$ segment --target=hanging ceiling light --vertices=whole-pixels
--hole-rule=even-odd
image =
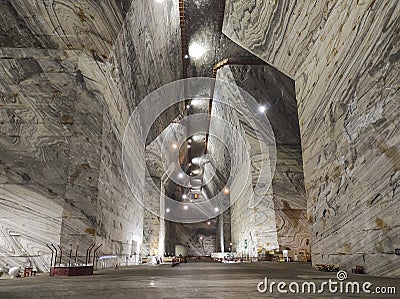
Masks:
[[[194,157],[193,159],[192,157],[191,163],[195,165],[199,165],[200,161],[200,157]]]
[[[202,172],[201,171],[200,169],[196,169],[192,171],[192,174],[198,175]]]
[[[195,42],[194,42],[190,44],[189,49],[189,56],[195,59],[197,59],[201,57],[205,54],[206,50],[206,49],[202,44]]]
[[[209,102],[208,100],[200,99],[192,99],[190,103],[191,103],[192,106],[196,107],[200,107],[204,106],[207,107]]]
[[[199,135],[193,135],[192,139],[194,140],[192,141],[199,142],[204,142],[206,140],[206,136],[202,134],[197,134]]]

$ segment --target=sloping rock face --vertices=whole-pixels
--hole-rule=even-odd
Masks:
[[[48,49],[79,50],[92,53],[104,59],[108,57],[122,26],[125,17],[130,7],[132,0],[111,0],[101,1],[91,0],[77,1],[35,0],[31,1],[19,0],[1,0],[0,5],[2,16],[0,23],[0,41],[1,47],[18,48],[35,48]]]
[[[127,186],[122,164],[122,143],[125,126],[133,109],[148,93],[162,85],[181,78],[182,69],[180,41],[178,4],[159,5],[151,1],[136,1],[129,9],[130,1],[65,1],[64,6],[57,1],[1,1],[1,7],[6,17],[2,19],[0,47],[0,206],[0,263],[4,266],[34,266],[41,270],[48,270],[51,253],[46,244],[60,244],[65,252],[61,263],[68,264],[70,244],[78,245],[78,263],[84,262],[86,250],[90,244],[102,245],[100,254],[114,253],[124,262],[134,261],[141,249],[143,229],[143,209],[137,200],[143,198],[145,157],[143,144],[137,144],[130,157],[142,162],[143,168],[136,170],[137,183],[133,191]],[[156,130],[161,131],[175,112],[169,111]]]
[[[313,263],[337,263],[348,270],[356,265],[364,265],[369,274],[388,276],[400,276],[400,261],[393,251],[400,246],[400,239],[397,232],[400,222],[398,215],[400,210],[399,171],[399,84],[398,70],[399,58],[399,23],[400,5],[398,1],[359,1],[355,3],[347,1],[265,1],[261,0],[249,1],[227,0],[223,32],[233,40],[295,80],[303,154],[305,184],[308,196],[308,220],[312,227],[311,243]]]

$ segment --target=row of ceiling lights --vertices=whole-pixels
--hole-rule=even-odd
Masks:
[[[190,209],[189,208],[189,206],[188,205],[184,205],[183,209],[186,210]],[[171,211],[171,209],[170,208],[166,208],[166,213],[170,213]],[[218,212],[219,210],[218,206],[217,208],[216,206],[214,209],[215,212]]]
[[[226,186],[223,190],[223,192],[226,196],[227,195],[230,193],[230,189],[227,187]],[[182,197],[182,199],[187,199],[188,197],[188,195],[187,194],[183,194]]]
[[[207,49],[203,44],[196,42],[192,42],[189,46],[188,50],[188,54],[185,54],[184,58],[187,59],[190,57],[194,59],[198,59],[202,57],[206,53]],[[193,99],[190,106],[189,103],[186,107],[187,109],[191,108],[191,105],[195,106],[201,106],[202,100]],[[201,141],[203,139],[201,136],[193,135],[193,140],[197,142]],[[266,106],[259,106],[259,112],[264,113],[266,110]],[[229,194],[230,190],[226,186],[223,190],[224,194]],[[172,149],[178,149],[178,145],[176,143],[172,144]],[[178,177],[182,179],[185,175],[183,173],[179,173]],[[158,3],[163,3],[165,0],[154,0]],[[182,198],[187,200],[187,195],[183,193]],[[186,204],[183,210],[188,210],[189,208]],[[166,213],[170,213],[170,208],[166,208]],[[215,206],[215,211],[218,212],[219,208]],[[192,139],[188,139],[188,143],[192,143]],[[191,148],[191,144],[187,144],[187,148]],[[210,220],[206,224],[211,225]],[[190,167],[192,163],[189,163]],[[192,174],[195,172],[191,172],[191,176]]]

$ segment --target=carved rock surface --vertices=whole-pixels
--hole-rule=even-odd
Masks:
[[[349,270],[356,265],[364,265],[367,272],[376,275],[400,276],[400,261],[393,250],[400,247],[400,239],[397,231],[399,226],[400,196],[396,189],[398,185],[400,128],[399,123],[399,27],[400,3],[396,1],[360,1],[356,3],[347,1],[267,1],[261,0],[249,1],[227,0],[223,32],[231,39],[283,72],[295,79],[303,155],[305,183],[308,197],[308,219],[312,226],[312,251],[313,263],[341,263],[341,268]]]

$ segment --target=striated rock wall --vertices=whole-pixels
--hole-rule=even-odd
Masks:
[[[309,251],[309,230],[306,215],[306,207],[299,132],[294,94],[294,88],[293,81],[269,66],[257,65],[250,66],[242,65],[231,65],[221,68],[218,72],[216,78],[235,83],[250,93],[260,105],[264,105],[267,109],[265,113],[270,121],[275,136],[277,156],[275,173],[272,179],[272,184],[268,193],[258,205],[251,207],[251,200],[260,166],[260,154],[254,134],[247,124],[249,122],[241,115],[232,116],[233,110],[219,103],[213,104],[215,114],[228,120],[242,132],[250,149],[250,154],[253,180],[248,181],[244,172],[240,171],[236,183],[232,188],[231,200],[237,199],[232,208],[232,237],[234,245],[234,250],[244,255],[256,256],[258,252],[279,248],[289,248],[293,250],[305,249]],[[235,153],[234,159],[241,159],[244,153]],[[238,93],[233,90],[229,90],[233,95]],[[245,106],[245,102],[235,104]]]
[[[1,67],[1,158],[1,197],[0,202],[3,208],[0,214],[0,221],[2,229],[1,246],[3,253],[0,259],[2,264],[25,266],[30,264],[41,270],[48,269],[50,252],[46,245],[51,243],[68,245],[80,243],[81,249],[78,254],[83,254],[92,241],[96,224],[97,183],[99,174],[100,162],[103,105],[86,85],[79,67],[79,54],[73,51],[18,49],[2,48],[0,61]],[[78,259],[82,263],[82,257]]]
[[[161,226],[161,220],[159,216],[152,213],[147,210],[144,211],[143,236],[143,244],[141,252],[143,256],[154,255],[159,255],[159,246]],[[146,201],[151,201],[155,207],[159,209],[160,205],[160,199],[161,195],[160,192],[156,192],[151,188],[145,188],[144,198],[146,198]],[[149,180],[150,181],[156,181],[151,178],[146,178],[145,185],[146,186],[150,184]],[[161,188],[161,182],[158,180],[157,184],[158,188]]]
[[[291,79],[269,66],[247,66],[233,65],[228,67],[235,83],[240,87],[248,91],[260,104],[266,107],[266,113],[275,136],[276,148],[276,167],[272,182],[272,192],[273,198],[272,202],[275,215],[279,247],[295,250],[306,249],[309,253],[309,227],[307,222],[306,199],[304,184],[302,156],[296,102],[294,94],[294,83]],[[256,172],[259,157],[259,153],[254,152],[253,163]],[[266,217],[260,212],[257,222]],[[252,144],[257,142],[253,139]]]
[[[171,229],[173,229],[173,235],[175,235],[175,245],[182,245],[188,248],[188,256],[204,256],[211,255],[211,253],[215,252],[217,247],[216,243],[215,224],[213,220],[210,226],[206,222],[192,223],[188,224],[184,223],[172,223]]]
[[[137,181],[132,192],[127,185],[122,165],[122,141],[125,125],[134,107],[151,91],[164,84],[180,78],[182,66],[180,48],[178,2],[162,5],[152,2],[136,1],[129,11],[126,7],[129,1],[117,2],[74,1],[63,7],[63,17],[68,17],[68,11],[75,12],[81,7],[83,11],[78,23],[84,27],[89,26],[93,31],[79,42],[71,41],[72,45],[62,43],[73,37],[78,26],[71,15],[70,24],[59,17],[60,27],[54,28],[58,34],[48,34],[50,25],[58,10],[48,10],[58,6],[58,2],[46,1],[30,1],[29,3],[2,1],[1,5],[9,19],[22,20],[25,11],[41,11],[36,14],[44,18],[43,27],[34,27],[27,17],[16,26],[23,26],[14,40],[9,36],[14,34],[6,23],[1,26],[8,38],[0,40],[0,206],[0,262],[2,266],[27,266],[31,264],[42,270],[49,270],[50,252],[44,244],[61,244],[69,253],[69,246],[79,244],[79,262],[83,262],[86,249],[91,243],[102,244],[100,254],[117,254],[122,262],[134,262],[141,249],[143,230],[143,209],[137,200],[143,198],[145,157],[143,144],[136,144],[130,158],[142,161],[143,169],[137,169]],[[168,123],[173,111],[160,120],[161,127]],[[126,18],[121,31],[117,38],[125,13]],[[41,28],[44,32],[34,32],[34,28]],[[113,12],[115,17],[102,16]],[[93,19],[88,13],[92,11],[100,16],[93,14]],[[53,48],[55,50],[44,50],[40,47]],[[96,35],[97,30],[106,36]],[[116,9],[106,9],[109,4]],[[109,24],[104,24],[100,21],[108,20]]]
[[[400,202],[399,183],[399,81],[398,77],[399,63],[399,25],[400,5],[398,1],[285,1],[249,1],[227,0],[223,32],[233,40],[278,69],[295,79],[303,154],[305,183],[308,196],[308,220],[312,226],[311,239],[313,263],[339,263],[343,269],[348,270],[356,265],[363,265],[368,273],[376,275],[399,276],[400,260],[393,250],[400,247],[400,239],[398,234]]]
[[[133,161],[139,161],[140,168],[134,170],[134,184],[128,187],[122,165],[122,150],[121,146],[126,123],[135,107],[148,94],[159,87],[180,78],[182,67],[180,48],[179,16],[178,3],[167,3],[163,5],[153,2],[146,2],[136,1],[128,12],[122,29],[116,41],[110,61],[106,63],[106,77],[104,97],[108,110],[104,115],[104,127],[101,178],[99,183],[100,201],[98,208],[98,216],[101,220],[100,227],[104,229],[105,233],[99,237],[105,245],[105,249],[112,253],[121,255],[121,262],[136,262],[130,258],[133,252],[139,254],[142,250],[144,218],[150,219],[140,203],[150,194],[145,194],[145,167],[146,159],[144,145],[140,143],[138,137],[141,132],[140,124],[136,124],[135,131],[136,136],[127,136],[132,147],[128,158]],[[171,120],[172,115],[176,116],[178,112],[176,108],[161,117],[160,126],[155,129],[154,136],[158,135]],[[162,26],[168,22],[171,26]],[[146,240],[150,232],[146,232]]]
[[[146,165],[148,172],[145,177],[144,194],[144,201],[145,207],[149,207],[153,213],[145,209],[143,228],[143,246],[141,251],[143,256],[154,255],[163,255],[171,251],[171,247],[174,247],[176,242],[175,238],[169,238],[169,225],[163,218],[165,211],[165,194],[168,194],[167,188],[171,182],[165,174],[169,166],[165,164],[165,157],[162,151],[164,143],[168,143],[186,139],[186,127],[177,123],[171,123],[155,140],[146,147],[145,156]]]

